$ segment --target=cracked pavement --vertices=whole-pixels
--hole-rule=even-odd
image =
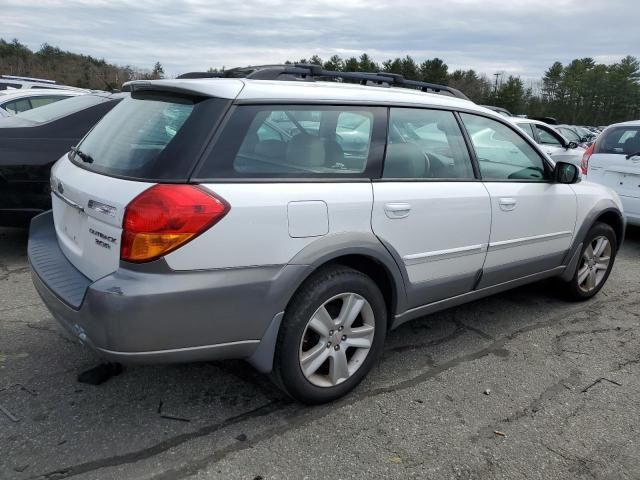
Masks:
[[[63,336],[33,290],[26,260],[26,232],[18,230],[0,230],[0,479],[242,479],[399,478],[450,479],[640,479],[640,284],[640,229],[630,229],[607,285],[594,300],[584,303],[568,303],[555,296],[553,282],[534,284],[421,319],[390,332],[383,357],[357,391],[334,404],[311,408],[289,401],[264,377],[239,360],[185,365],[132,367],[99,387],[76,383],[77,374],[97,364],[90,352]]]

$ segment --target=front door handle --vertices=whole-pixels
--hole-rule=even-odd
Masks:
[[[506,197],[502,197],[504,198],[500,198],[499,202],[500,208],[504,211],[511,211],[515,209],[517,205],[517,200],[514,198]]]
[[[400,219],[408,217],[411,209],[411,205],[407,203],[388,203],[384,205],[385,214],[388,218],[393,219]]]

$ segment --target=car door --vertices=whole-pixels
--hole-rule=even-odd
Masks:
[[[564,256],[570,246],[576,222],[577,206],[576,195],[569,185],[557,184],[552,181],[551,169],[545,160],[518,130],[497,120],[482,116],[463,113],[461,117],[473,144],[483,182],[491,197],[492,223],[489,245],[482,278],[477,288],[483,288],[552,269],[561,265]],[[487,143],[486,129],[491,130],[495,144]],[[505,144],[509,144],[511,153],[508,159],[504,159]],[[477,147],[479,135],[481,148]]]
[[[488,192],[475,177],[472,162],[459,125],[453,112],[427,109],[390,108],[388,143],[382,177],[373,183],[374,202],[372,216],[373,231],[395,256],[405,273],[409,308],[414,307],[468,292],[474,288],[484,263],[490,230],[491,208]]]

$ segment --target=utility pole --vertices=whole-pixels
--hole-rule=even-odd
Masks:
[[[501,75],[502,77],[502,73],[499,72],[492,74],[496,77],[495,82],[494,91],[494,95],[498,94],[497,93],[498,85],[498,80]]]

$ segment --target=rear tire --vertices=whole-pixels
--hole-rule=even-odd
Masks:
[[[605,284],[613,267],[617,250],[617,238],[613,229],[607,224],[596,222],[587,234],[572,280],[563,283],[564,292],[569,300],[578,301],[588,300],[597,294]]]
[[[337,265],[321,269],[305,282],[287,307],[276,345],[273,376],[275,381],[288,395],[301,402],[309,404],[319,404],[336,400],[356,387],[367,374],[382,352],[387,326],[387,311],[383,295],[371,278],[361,272],[344,266]]]

